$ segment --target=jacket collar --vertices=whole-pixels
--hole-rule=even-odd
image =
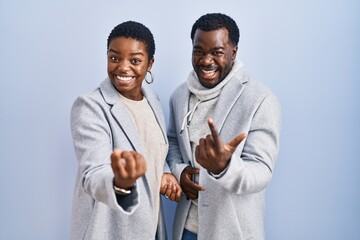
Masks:
[[[138,152],[143,153],[143,149],[136,128],[128,111],[126,107],[122,102],[120,96],[119,98],[119,93],[113,85],[110,79],[106,78],[100,85],[100,90],[105,102],[111,106],[110,110],[113,116],[116,120],[131,144],[134,150]],[[167,141],[165,133],[165,121],[163,118],[162,109],[156,94],[152,91],[146,86],[142,86],[142,91],[145,98],[146,98],[154,112],[158,122],[162,130],[164,137]]]
[[[249,78],[242,65],[241,68],[229,81],[222,89],[216,104],[214,111],[213,120],[214,120],[219,132],[220,133],[229,114],[231,110],[242,93],[244,86]],[[179,119],[182,120],[189,110],[188,107],[189,107],[190,91],[187,89],[186,93],[182,96],[178,96],[178,102],[179,106],[184,106],[179,109]],[[188,140],[189,138],[188,128],[185,127],[181,135]],[[191,153],[191,148],[190,144],[185,144],[186,152]]]
[[[224,87],[221,92],[214,111],[214,115],[213,119],[215,122],[218,129],[219,133],[221,133],[222,128],[231,110],[242,93],[244,88],[244,84],[248,81],[248,76],[243,69],[233,76],[231,80]]]

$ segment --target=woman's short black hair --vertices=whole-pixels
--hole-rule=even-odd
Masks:
[[[154,57],[155,51],[155,43],[153,35],[149,29],[147,27],[140,23],[133,21],[126,21],[116,26],[111,32],[108,37],[107,42],[107,50],[109,47],[109,45],[111,41],[115,38],[119,37],[132,38],[138,41],[145,43],[147,50],[148,55],[149,57],[149,61]]]
[[[225,28],[228,30],[229,36],[229,40],[236,46],[238,45],[240,34],[239,29],[235,21],[230,17],[224,14],[220,13],[208,13],[208,14],[201,16],[194,24],[191,31],[191,37],[192,41],[194,39],[194,35],[196,30],[199,29],[203,31],[210,31],[217,30],[221,28]]]

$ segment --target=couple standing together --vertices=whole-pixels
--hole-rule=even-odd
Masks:
[[[216,13],[202,15],[194,24],[191,31],[193,68],[186,82],[177,87],[170,99],[170,117],[167,131],[160,102],[157,96],[143,81],[150,83],[154,80],[150,70],[154,62],[155,44],[153,36],[149,29],[140,23],[130,21],[119,24],[111,32],[107,41],[107,66],[108,76],[97,89],[76,99],[71,110],[71,128],[78,164],[78,169],[73,203],[72,226],[72,239],[167,239],[160,194],[178,203],[173,228],[173,239],[264,239],[264,190],[271,178],[279,147],[280,107],[278,100],[272,92],[249,75],[240,61],[236,60],[239,37],[239,30],[235,21],[227,15]]]

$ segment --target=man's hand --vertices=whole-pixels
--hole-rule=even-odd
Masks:
[[[205,188],[197,184],[192,181],[192,175],[195,174],[199,174],[199,169],[189,166],[185,168],[181,174],[180,180],[180,184],[183,191],[186,195],[188,199],[192,199],[193,200],[198,198],[198,193],[199,191],[203,191],[206,189]]]
[[[160,193],[164,195],[167,198],[173,201],[179,202],[181,196],[182,190],[178,182],[174,176],[170,173],[164,173],[162,177],[160,189]]]
[[[146,169],[146,163],[142,155],[134,151],[122,151],[118,149],[114,149],[111,155],[111,164],[114,174],[114,182],[115,186],[124,189],[128,189],[132,187],[138,178],[145,175]]]
[[[197,162],[203,167],[209,171],[214,174],[218,174],[222,172],[227,166],[230,160],[232,155],[237,147],[246,136],[245,133],[239,135],[232,140],[228,144],[223,144],[221,139],[218,133],[218,131],[213,120],[209,118],[208,124],[211,131],[211,135],[207,135],[206,138],[201,138],[199,141],[199,145],[196,146],[195,151],[195,157]]]

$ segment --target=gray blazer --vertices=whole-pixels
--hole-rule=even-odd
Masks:
[[[198,235],[198,240],[217,239],[257,239],[264,239],[264,229],[263,225],[264,213],[264,190],[271,178],[278,152],[279,146],[280,116],[280,106],[277,98],[263,85],[249,76],[242,67],[224,87],[219,97],[213,118],[224,143],[228,142],[241,133],[248,133],[247,137],[237,148],[231,159],[226,172],[223,176],[217,179],[210,175],[204,168],[200,168],[199,184],[205,187],[205,191],[199,192],[198,207],[199,230]],[[188,129],[179,134],[183,118],[188,110],[190,93],[185,82],[177,88],[170,99],[170,120],[168,132],[169,148],[167,159],[172,172],[179,181],[182,170],[193,160],[189,138]],[[177,240],[181,238],[190,203],[183,195],[177,206],[174,225],[174,239]]]
[[[78,170],[73,200],[72,219],[72,239],[76,240],[85,239],[103,239],[154,239],[156,233],[156,239],[166,239],[166,232],[162,212],[159,215],[159,223],[153,223],[153,202],[146,176],[137,179],[135,188],[128,196],[117,196],[113,189],[113,179],[114,175],[110,163],[110,156],[114,147],[123,150],[135,150],[140,153],[144,153],[135,127],[126,107],[121,101],[117,91],[108,78],[100,84],[99,88],[88,94],[81,96],[74,102],[71,112],[71,128],[76,155],[78,162]],[[161,105],[155,93],[144,85],[142,91],[153,110],[165,137],[165,123]]]

